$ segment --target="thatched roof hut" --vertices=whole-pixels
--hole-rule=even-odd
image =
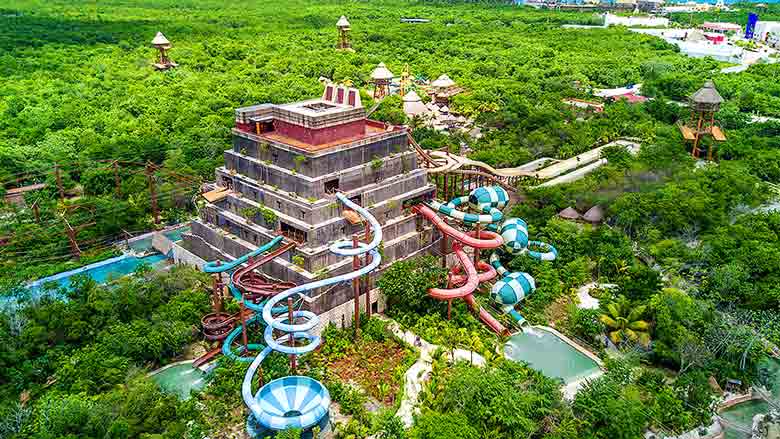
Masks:
[[[567,208],[558,213],[558,216],[563,219],[572,220],[577,220],[581,218],[581,216],[575,209],[571,207],[567,207]]]
[[[596,224],[601,223],[604,219],[604,214],[603,210],[599,205],[595,205],[586,212],[582,217],[583,220],[588,222],[592,224]]]

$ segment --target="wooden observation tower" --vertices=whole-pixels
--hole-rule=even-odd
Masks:
[[[374,83],[374,90],[373,99],[380,99],[390,94],[390,83],[395,75],[385,66],[385,64],[380,62],[374,70],[371,75],[372,82]]]
[[[690,121],[688,125],[680,124],[679,126],[682,134],[685,140],[692,142],[691,155],[698,160],[706,147],[707,152],[707,160],[713,160],[713,156],[714,142],[702,143],[705,138],[710,137],[715,141],[720,142],[725,141],[726,138],[720,127],[716,125],[714,117],[724,100],[716,89],[712,80],[708,80],[701,89],[697,91],[690,97],[691,117]]]
[[[349,35],[350,29],[350,24],[346,17],[342,15],[336,24],[338,30],[339,36],[337,47],[338,50],[348,51],[352,51],[350,39]]]
[[[155,68],[159,70],[166,70],[177,66],[178,64],[170,60],[166,53],[172,46],[170,42],[164,35],[162,32],[158,32],[154,38],[151,43],[153,47],[157,48],[159,51],[159,57],[158,61],[154,65]]]

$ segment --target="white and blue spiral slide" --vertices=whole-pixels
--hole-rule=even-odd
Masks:
[[[329,392],[319,381],[303,376],[289,376],[270,381],[253,394],[252,389],[253,379],[264,359],[273,351],[291,355],[301,355],[313,351],[321,342],[320,337],[308,333],[320,323],[317,315],[310,311],[298,310],[293,312],[294,321],[290,323],[286,309],[278,305],[290,298],[301,298],[313,290],[352,280],[374,271],[381,264],[381,256],[377,249],[382,239],[381,225],[367,210],[352,202],[341,193],[336,193],[337,199],[348,208],[355,211],[370,223],[373,237],[371,243],[360,243],[354,248],[351,240],[342,240],[331,245],[329,250],[338,256],[349,257],[367,254],[371,256],[371,262],[355,271],[297,286],[272,297],[266,301],[262,309],[262,317],[266,325],[264,333],[265,348],[253,360],[247,371],[242,384],[242,396],[251,413],[247,423],[248,432],[254,437],[259,431],[258,427],[276,431],[292,428],[309,429],[318,424],[328,413],[331,400]],[[286,333],[275,339],[274,330]],[[299,346],[297,340],[305,340]],[[291,337],[296,343],[289,343]]]

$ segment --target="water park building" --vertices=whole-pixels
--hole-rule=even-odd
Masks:
[[[321,98],[279,105],[265,104],[237,109],[232,148],[224,152],[224,165],[216,169],[216,187],[204,194],[205,204],[200,210],[200,217],[192,222],[192,233],[184,238],[184,247],[205,261],[234,260],[282,235],[296,246],[258,268],[271,279],[300,285],[353,270],[353,258],[340,257],[328,250],[331,243],[358,235],[361,241],[369,241],[371,233],[363,218],[337,200],[336,194],[342,195],[371,213],[381,225],[383,238],[382,264],[373,276],[397,259],[413,256],[429,249],[437,238],[431,227],[424,227],[413,213],[404,210],[405,206],[433,197],[435,187],[427,181],[426,170],[418,166],[416,153],[409,147],[406,127],[389,125],[368,119],[357,89],[327,83]],[[353,286],[346,282],[310,293],[305,307],[319,315],[322,322],[349,326],[355,309]],[[369,296],[370,307],[376,312],[384,307],[373,291]],[[365,300],[366,287],[361,290],[361,309]]]

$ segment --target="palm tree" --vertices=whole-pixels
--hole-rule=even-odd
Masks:
[[[605,324],[608,329],[609,338],[616,344],[626,341],[636,342],[643,346],[648,346],[650,342],[649,330],[649,323],[640,319],[646,308],[644,305],[637,306],[633,306],[623,295],[617,301],[607,305],[607,309],[608,313],[600,315],[600,321]]]

